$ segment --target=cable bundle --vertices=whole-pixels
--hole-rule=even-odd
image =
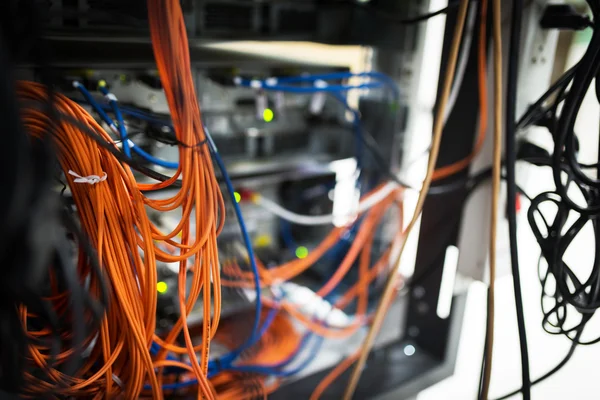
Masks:
[[[15,50],[29,52],[44,65],[37,29],[33,29],[20,36],[9,28],[20,28],[21,24],[2,24],[4,38],[12,39],[13,55],[0,40],[0,101],[5,130],[2,160],[4,173],[3,222],[0,232],[0,262],[4,286],[0,299],[0,390],[3,399],[9,392],[44,398],[61,393],[73,383],[70,378],[79,371],[89,368],[86,354],[98,329],[108,297],[96,253],[74,217],[71,210],[53,190],[56,168],[55,152],[50,136],[56,116],[52,94],[37,106],[53,117],[36,126],[37,138],[27,137],[28,124],[16,100],[11,57],[18,57]],[[22,11],[32,13],[26,16],[36,21],[38,16],[30,2],[24,2]],[[48,81],[48,76],[42,71],[42,80]]]
[[[53,138],[59,150],[61,166],[69,182],[81,224],[97,251],[100,263],[105,269],[111,283],[110,307],[97,335],[86,339],[89,354],[82,369],[68,376],[50,370],[49,377],[56,388],[63,380],[69,383],[56,391],[64,395],[115,396],[122,394],[127,398],[138,398],[146,381],[153,398],[162,398],[161,379],[154,368],[165,366],[166,351],[158,351],[152,358],[150,350],[154,340],[167,350],[186,353],[191,361],[191,368],[205,397],[213,397],[213,392],[207,379],[209,345],[218,325],[220,310],[220,291],[216,237],[223,225],[224,213],[223,201],[215,177],[200,120],[200,116],[189,70],[187,43],[175,28],[182,19],[178,3],[173,1],[168,13],[159,2],[150,2],[150,14],[157,61],[172,113],[177,139],[189,146],[180,146],[179,168],[172,178],[158,184],[138,184],[129,168],[119,162],[110,146],[111,138],[83,108],[61,95],[54,95],[54,105],[61,120],[54,125]],[[182,316],[165,339],[155,337],[157,291],[156,260],[180,263],[179,300]],[[39,106],[48,100],[48,93],[42,85],[21,81],[18,90],[19,100],[34,105],[23,110],[23,120],[30,135],[43,136],[45,127],[53,123],[48,114],[41,111]],[[203,338],[201,345],[193,346],[185,319],[202,292],[204,306]],[[162,212],[181,209],[182,221],[172,232],[164,233],[151,223],[147,215],[146,206]],[[171,198],[153,200],[145,197],[141,191],[165,188],[177,180],[182,186]],[[164,252],[154,241],[163,241],[180,250],[177,256]],[[185,294],[188,268],[193,271],[190,292]],[[88,289],[93,293],[99,290],[97,280],[91,276]],[[173,343],[182,332],[187,346],[181,348]],[[35,393],[45,389],[44,385],[29,385]],[[210,304],[214,304],[214,318],[211,318]],[[89,138],[90,130],[101,137]],[[193,256],[193,264],[188,266],[188,259]],[[98,141],[105,141],[100,147]]]
[[[294,278],[309,268],[340,240],[346,229],[336,227],[308,257],[267,270],[254,257],[238,206],[234,204],[247,247],[252,273],[242,271],[238,266],[228,266],[226,271],[238,279],[221,282],[216,238],[223,226],[225,216],[223,200],[214,175],[211,158],[215,159],[233,197],[233,190],[218,152],[203,128],[191,74],[187,37],[179,1],[149,0],[148,5],[152,40],[156,61],[169,106],[179,149],[179,162],[167,165],[177,171],[170,178],[141,166],[129,158],[134,145],[128,139],[122,116],[116,101],[109,101],[117,122],[108,125],[119,133],[124,149],[123,155],[112,139],[85,110],[64,96],[48,93],[44,86],[28,82],[20,83],[18,96],[28,105],[22,116],[30,135],[45,137],[44,127],[52,124],[54,141],[59,150],[61,165],[69,184],[83,231],[87,233],[111,284],[110,307],[100,327],[83,338],[84,362],[82,368],[68,369],[56,368],[46,347],[36,343],[31,349],[33,360],[46,374],[43,380],[36,374],[30,387],[34,395],[52,389],[62,396],[139,398],[142,394],[162,399],[163,389],[171,396],[186,392],[185,387],[193,387],[201,398],[249,398],[265,394],[277,388],[277,380],[256,377],[270,375],[282,378],[297,374],[313,357],[291,370],[288,366],[304,349],[311,338],[316,337],[309,353],[317,352],[324,337],[347,337],[370,322],[373,316],[368,314],[369,286],[379,276],[387,273],[399,258],[404,242],[401,219],[393,242],[377,257],[373,252],[375,233],[392,206],[402,207],[402,191],[397,183],[385,183],[364,197],[353,243],[336,271],[317,293],[321,297],[329,296],[353,266],[358,263],[358,281],[335,304],[340,308],[356,305],[354,322],[341,330],[303,314],[293,304],[273,298],[269,302],[272,309],[268,314],[261,312],[260,285],[276,287],[279,282]],[[227,334],[236,335],[238,330],[227,325],[218,333],[221,300],[220,284],[242,287],[255,286],[257,310],[250,339],[228,343],[230,354],[209,360],[210,343],[216,333],[221,342],[227,343]],[[158,338],[154,332],[156,308],[156,261],[179,263],[179,305],[181,316],[168,335]],[[181,221],[172,232],[162,233],[148,218],[146,208],[162,212],[181,211]],[[201,294],[204,307],[201,339],[193,341],[185,320]],[[103,299],[101,279],[89,269],[89,261],[79,263],[80,275],[93,295]],[[304,324],[308,332],[300,341],[282,310]],[[167,189],[179,188],[173,196],[158,200],[145,197],[143,193]],[[135,182],[130,166],[161,182],[152,184]],[[59,290],[50,298],[56,310],[63,311],[64,301]],[[39,105],[53,99],[57,121]],[[436,178],[456,173],[468,165],[470,158]],[[385,292],[387,296],[397,283],[395,271]],[[31,335],[45,337],[50,332],[31,329]],[[179,252],[164,252],[162,242]],[[386,309],[393,297],[388,297],[380,304]],[[61,362],[69,356],[63,352],[58,354]],[[329,223],[330,217],[318,220]]]
[[[546,271],[540,271],[540,280],[543,286],[542,307],[544,313],[543,326],[548,333],[564,335],[580,344],[591,344],[600,341],[600,337],[584,342],[580,341],[580,333],[600,306],[600,248],[595,249],[592,269],[585,279],[578,276],[564,260],[564,255],[573,241],[586,226],[592,225],[596,243],[600,235],[597,217],[600,213],[600,180],[594,177],[600,170],[597,163],[590,165],[581,164],[578,160],[579,143],[573,127],[586,92],[600,72],[600,33],[597,29],[600,15],[600,4],[595,1],[587,1],[594,15],[594,32],[586,53],[559,86],[555,101],[546,116],[554,141],[554,151],[548,165],[552,166],[555,190],[539,194],[533,200],[528,212],[528,219],[542,251],[542,256],[547,266]],[[556,211],[551,219],[545,210],[548,204],[552,204]],[[596,94],[600,100],[600,86],[596,78]],[[558,106],[562,101],[562,108],[558,114]]]
[[[578,162],[579,143],[574,125],[585,95],[596,77],[596,95],[600,102],[600,82],[597,78],[600,73],[600,34],[597,28],[600,15],[600,3],[595,0],[588,0],[588,4],[593,14],[593,35],[587,50],[581,60],[554,83],[528,110],[515,126],[518,130],[534,124],[547,127],[554,142],[554,149],[551,155],[538,148],[534,157],[519,157],[539,167],[551,167],[555,189],[541,193],[534,197],[527,212],[528,221],[542,252],[538,266],[540,281],[542,286],[541,305],[543,314],[542,329],[551,334],[565,336],[573,342],[569,352],[559,364],[537,379],[530,381],[528,371],[527,348],[518,283],[515,279],[516,303],[520,326],[523,384],[521,388],[500,398],[504,399],[521,392],[524,398],[530,398],[530,387],[548,378],[557,372],[569,361],[577,345],[598,343],[600,336],[589,340],[582,340],[583,331],[600,306],[600,249],[597,245],[600,234],[597,218],[600,212],[600,181],[590,175],[600,173],[599,163],[585,165]],[[587,226],[591,226],[596,245],[591,271],[582,279],[581,272],[576,272],[564,261],[565,254],[575,239]],[[515,150],[511,144],[507,149],[507,183],[510,191],[516,191],[514,171]],[[511,206],[509,217],[511,217],[511,246],[516,245],[515,211]],[[516,73],[509,76],[509,85],[513,88],[507,101],[514,102],[516,83]],[[518,38],[515,33],[513,39],[515,46],[511,46],[511,59],[517,64]],[[519,24],[520,10],[513,14],[514,23]],[[513,256],[513,268],[517,268],[515,249]],[[507,141],[511,140],[512,128],[508,133]],[[510,113],[507,123],[513,124]],[[522,148],[524,153],[532,149]],[[518,271],[512,272],[518,279]]]
[[[77,378],[69,377],[74,383],[62,391],[64,395],[75,395],[85,393],[92,395],[105,392],[110,395],[120,393],[119,384],[129,395],[137,396],[145,379],[154,375],[152,361],[147,348],[154,332],[156,299],[156,279],[155,252],[150,226],[138,188],[129,169],[124,167],[111,155],[99,149],[96,143],[67,122],[61,121],[54,126],[54,140],[59,151],[61,166],[69,182],[81,224],[97,251],[100,264],[104,267],[111,283],[111,306],[104,320],[87,361],[88,365]],[[104,131],[86,111],[63,96],[56,93],[53,104],[59,113],[70,115],[98,132]],[[51,123],[49,116],[33,106],[23,109],[23,120],[29,133],[35,136],[44,135],[43,128]],[[42,85],[29,82],[21,82],[17,93],[21,101],[43,104],[47,99],[48,94]],[[81,176],[108,176],[105,180],[94,184],[78,181],[69,171]],[[97,285],[93,280],[89,282],[91,292]],[[138,250],[138,244],[143,251],[144,257]],[[102,368],[91,368],[100,363]],[[106,133],[104,140],[111,140]],[[154,386],[158,386],[154,377]]]

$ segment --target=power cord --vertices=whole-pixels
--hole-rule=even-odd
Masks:
[[[531,400],[529,361],[523,302],[520,278],[518,250],[516,208],[517,193],[515,172],[516,162],[516,147],[515,143],[516,133],[516,112],[518,68],[520,50],[523,0],[513,0],[512,5],[507,79],[505,113],[506,122],[505,151],[505,160],[507,183],[507,215],[509,230],[510,256],[519,340],[521,362],[522,388],[523,400]]]

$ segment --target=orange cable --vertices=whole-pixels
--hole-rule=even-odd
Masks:
[[[487,52],[486,45],[487,31],[486,16],[487,12],[482,8],[486,7],[485,0],[483,0],[481,8],[478,49],[478,60],[477,64],[478,72],[479,123],[478,134],[476,143],[472,151],[469,155],[462,159],[449,165],[437,168],[434,172],[432,178],[433,181],[441,180],[460,172],[469,167],[471,163],[480,152],[484,144],[486,136],[488,124],[488,117],[487,110],[488,106],[487,91],[487,75],[486,71],[487,63]]]

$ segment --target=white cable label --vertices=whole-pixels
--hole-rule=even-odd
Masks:
[[[331,163],[331,168],[336,174],[336,182],[334,190],[333,209],[333,222],[335,226],[340,227],[346,226],[354,222],[358,216],[360,201],[360,192],[357,187],[357,180],[360,173],[358,169],[356,159],[349,159],[336,161]]]

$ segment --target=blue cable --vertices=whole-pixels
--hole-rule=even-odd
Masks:
[[[104,83],[99,85],[99,90],[103,93],[114,113],[118,123],[117,129],[118,128],[125,155],[130,158],[131,154],[130,147],[127,138],[127,133],[125,123],[121,112],[119,107],[117,103],[116,97],[110,93],[106,87],[105,83]]]
[[[260,280],[259,273],[250,237],[244,221],[239,203],[236,201],[234,188],[224,163],[208,130],[204,128],[209,147],[224,180],[240,227],[248,255],[253,276],[256,293],[255,310],[255,318],[251,335],[242,346],[235,350],[220,358],[221,363],[228,365],[232,362],[244,351],[256,343],[260,337],[260,320],[262,309]]]
[[[248,373],[252,373],[264,375],[269,375],[283,378],[292,376],[297,374],[306,368],[310,363],[314,361],[324,341],[325,338],[312,333],[309,333],[304,335],[298,347],[290,357],[278,363],[266,365],[252,365],[230,366],[226,369],[235,372]],[[298,365],[292,369],[288,370],[281,370],[297,360],[302,353],[303,348],[307,346],[308,341],[316,335],[314,342],[305,359]],[[166,390],[175,390],[196,385],[198,380],[192,379],[191,380],[169,384],[163,384],[162,388]]]
[[[229,369],[234,372],[251,373],[281,377],[289,377],[297,374],[306,368],[310,363],[314,361],[325,338],[315,335],[313,336],[317,336],[313,346],[304,360],[299,365],[292,369],[288,370],[280,370],[281,367],[266,365],[251,365],[233,366]],[[303,340],[288,364],[290,364],[301,354],[302,347],[307,345],[305,344],[314,334],[307,334],[303,339]]]
[[[261,81],[261,86],[259,89],[270,91],[277,91],[302,94],[312,94],[320,92],[329,93],[333,93],[344,92],[357,89],[366,89],[381,88],[381,83],[368,83],[357,85],[334,85],[322,87],[313,86],[307,87],[288,85],[268,85],[266,81]],[[252,87],[252,80],[242,79],[237,82],[240,86],[247,87]]]
[[[107,124],[113,129],[118,129],[116,125],[112,119],[108,115],[105,111],[104,108],[99,105],[88,90],[78,81],[74,81],[73,84],[74,87],[79,90],[89,105],[96,111],[103,121]]]
[[[98,114],[104,122],[108,124],[113,129],[119,131],[122,141],[125,137],[125,141],[123,144],[126,156],[129,147],[140,156],[150,163],[169,169],[178,169],[178,163],[162,160],[151,155],[138,146],[132,141],[127,139],[127,136],[124,123],[119,122],[119,126],[110,118],[103,107],[96,101],[88,90],[78,82],[76,80],[73,84],[81,93],[90,105]],[[111,107],[119,108],[115,101],[113,106],[111,103]],[[123,130],[118,127],[123,126]],[[120,118],[118,114],[116,118]]]
[[[319,80],[327,81],[328,80],[332,80],[347,79],[355,77],[367,77],[379,80],[391,89],[396,99],[400,98],[400,93],[396,82],[390,77],[380,72],[363,72],[359,73],[343,72],[338,72],[336,73],[314,74],[289,77],[275,78],[278,84],[282,83],[287,84],[293,83],[312,82]]]
[[[124,105],[120,105],[119,109],[123,114],[131,116],[139,119],[156,125],[165,126],[174,129],[171,123],[171,121],[157,117],[153,114],[136,108]],[[108,104],[100,103],[96,102],[96,106],[100,109],[104,111],[111,111],[112,109]],[[85,103],[87,100],[88,104],[89,102],[86,97],[86,101],[84,101],[73,99],[79,103]]]
[[[171,127],[169,128],[174,129],[170,121],[166,119],[164,119],[157,117],[153,114],[142,110],[131,107],[125,106],[121,106],[122,112],[128,115],[133,116],[141,120],[144,120],[157,125]]]

